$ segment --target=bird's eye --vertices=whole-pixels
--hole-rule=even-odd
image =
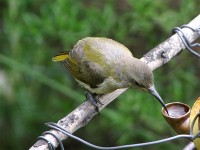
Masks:
[[[145,88],[145,86],[141,84],[139,84],[139,83],[135,81],[135,85],[141,87],[141,88]]]
[[[140,86],[139,83],[135,81],[135,85]]]

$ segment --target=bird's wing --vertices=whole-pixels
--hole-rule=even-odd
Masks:
[[[75,78],[82,82],[87,84],[88,85],[92,88],[95,88],[104,81],[105,77],[101,74],[101,72],[96,69],[95,66],[91,66],[90,62],[85,61],[83,62],[78,61],[78,60],[71,56],[70,56],[68,52],[62,52],[51,59],[54,61],[64,61],[64,65],[71,73]]]

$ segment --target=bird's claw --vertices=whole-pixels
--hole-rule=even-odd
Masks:
[[[86,95],[85,93],[87,100],[88,100],[93,104],[91,105],[95,106],[95,109],[98,113],[99,115],[100,113],[98,105],[99,104],[103,105],[96,96],[96,94],[93,94],[88,91],[86,91]]]

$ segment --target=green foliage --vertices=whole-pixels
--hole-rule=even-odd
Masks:
[[[60,64],[51,62],[51,58],[60,51],[72,49],[74,44],[80,39],[87,36],[109,37],[122,43],[131,49],[136,57],[140,57],[169,36],[172,28],[188,22],[198,14],[199,6],[199,2],[187,0],[177,1],[175,5],[173,0],[166,1],[160,0],[161,1],[141,0],[142,1],[126,0],[93,1],[87,0],[80,1],[68,0],[33,0],[2,0],[0,7],[0,12],[1,16],[0,29],[1,50],[0,59],[0,126],[1,130],[0,139],[0,149],[28,149],[36,140],[37,136],[47,129],[44,125],[45,122],[56,121],[77,107],[84,99],[84,92],[77,84],[69,73]],[[78,135],[97,144],[107,146],[151,141],[171,136],[176,134],[164,120],[160,112],[160,105],[150,94],[134,89],[130,89],[122,95],[109,106],[103,110],[100,116],[95,118],[84,128],[78,131]],[[155,84],[160,94],[166,102],[179,101],[192,105],[198,96],[199,72],[199,65],[193,65],[199,63],[190,53],[185,51],[155,72]],[[183,140],[176,140],[178,141],[148,147],[148,149],[180,149],[188,142]],[[70,149],[89,149],[84,146],[69,139],[65,144]]]

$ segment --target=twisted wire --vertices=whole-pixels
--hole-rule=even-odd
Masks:
[[[191,44],[188,40],[185,35],[181,29],[186,28],[187,28],[193,31],[194,32],[196,32],[200,37],[200,29],[193,29],[192,27],[185,25],[180,26],[182,27],[176,27],[172,29],[172,33],[177,33],[179,37],[188,51],[191,52],[191,53],[199,58],[200,58],[200,54],[196,52],[191,48],[194,47],[200,47],[200,44],[199,43],[195,43]]]

